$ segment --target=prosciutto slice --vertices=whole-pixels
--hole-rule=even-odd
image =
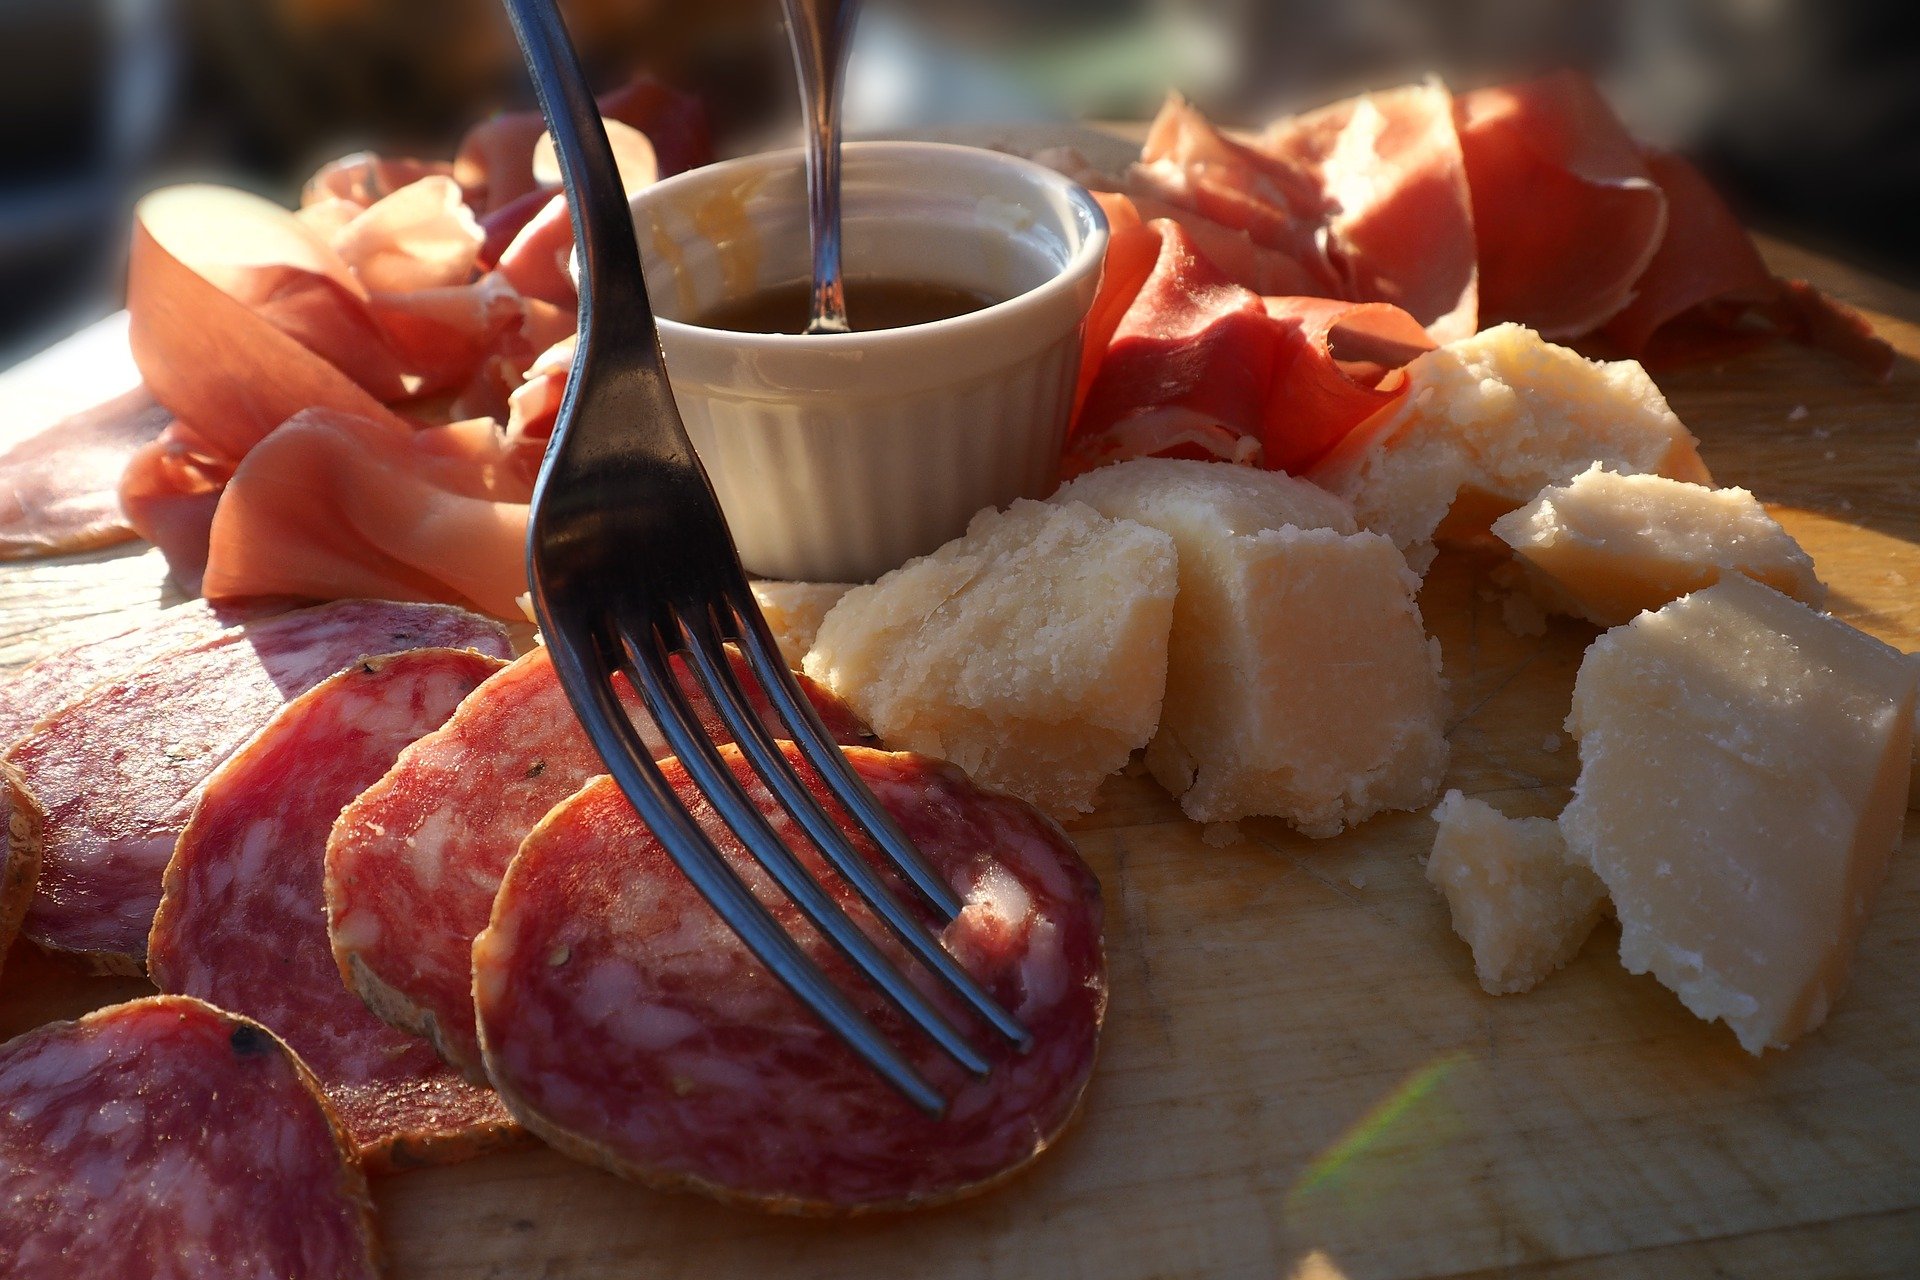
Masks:
[[[1182,225],[1166,219],[1143,224],[1124,202],[1109,201],[1117,231],[1110,245],[1110,264],[1089,323],[1088,343],[1098,343],[1063,469],[1070,476],[1109,462],[1140,456],[1209,458],[1300,472],[1319,459],[1356,425],[1399,396],[1394,369],[1435,344],[1415,318],[1393,306],[1296,297],[1263,298],[1233,281],[1205,257]]]

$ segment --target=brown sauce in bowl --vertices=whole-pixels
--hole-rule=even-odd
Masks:
[[[922,281],[876,278],[848,278],[844,282],[848,320],[854,332],[869,332],[924,324],[968,314],[1002,300],[979,292],[943,284]],[[729,300],[701,314],[691,322],[703,328],[749,333],[803,334],[809,321],[810,281],[799,280],[775,286],[743,298]]]

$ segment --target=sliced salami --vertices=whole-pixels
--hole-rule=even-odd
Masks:
[[[342,982],[328,943],[322,885],[327,836],[342,807],[388,770],[404,747],[444,722],[463,698],[504,664],[467,650],[423,649],[362,661],[289,703],[246,745],[213,772],[168,866],[148,945],[148,973],[160,990],[197,996],[262,1022],[284,1038],[312,1069],[371,1172],[458,1160],[511,1139],[517,1131],[492,1090],[469,1083],[421,1040],[379,1021]]]
[[[979,1029],[975,1037],[994,1062],[990,1076],[976,1081],[907,1027],[775,890],[703,801],[676,760],[663,765],[679,794],[764,904],[951,1102],[944,1120],[922,1114],[865,1067],[757,962],[685,879],[609,778],[595,779],[529,834],[505,875],[489,926],[474,944],[474,987],[487,1068],[515,1117],[560,1150],[654,1185],[692,1188],[780,1212],[844,1213],[925,1206],[986,1188],[1033,1160],[1070,1121],[1092,1072],[1106,994],[1098,883],[1059,829],[1024,802],[976,787],[955,767],[920,756],[850,748],[846,757],[967,905],[942,936],[945,947],[1034,1034],[1026,1055]],[[765,814],[778,807],[730,746],[722,750]],[[836,876],[825,874],[844,908],[881,936]],[[944,992],[911,967],[922,987],[952,1010]],[[802,854],[818,874],[824,867],[810,848]]]
[[[534,650],[491,679],[439,730],[405,750],[395,768],[346,808],[334,829],[327,852],[327,909],[335,955],[350,984],[376,1013],[397,1026],[428,1037],[444,1057],[478,1083],[486,1080],[474,1027],[471,987],[471,941],[485,926],[501,876],[522,839],[549,810],[605,768],[575,719],[545,650]],[[871,736],[836,696],[797,676],[835,738],[846,743],[871,742]],[[651,749],[663,757],[669,750],[636,699],[626,701]],[[772,716],[736,654],[735,666],[768,724]],[[724,725],[710,717],[704,729],[716,742],[729,740]]]
[[[31,664],[0,684],[0,744],[11,744],[45,716],[76,700],[98,683],[124,675],[158,656],[205,641],[240,623],[288,610],[293,602],[273,599],[215,604],[198,599],[165,610],[149,624],[52,654]]]
[[[108,1007],[74,1022],[48,1024],[0,1047],[0,1271],[37,1280],[227,1280],[241,1276],[271,1276],[279,1280],[370,1280],[378,1274],[372,1208],[364,1175],[307,1070],[285,1045],[260,1025],[184,996],[157,996]]]
[[[0,966],[4,961],[29,907],[36,885],[41,859],[43,811],[15,768],[0,762],[0,840],[5,841],[0,846]]]
[[[364,656],[426,646],[469,647],[502,658],[511,651],[502,625],[451,606],[356,600],[336,602],[248,623],[158,658],[101,685],[40,722],[6,753],[47,811],[40,882],[22,931],[48,949],[80,954],[104,971],[138,973],[160,888],[161,874],[208,774],[264,724],[283,704]]]

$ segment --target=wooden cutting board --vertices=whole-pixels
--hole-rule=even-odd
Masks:
[[[1434,831],[1424,813],[1381,817],[1334,841],[1306,841],[1276,822],[1246,822],[1240,843],[1212,849],[1148,778],[1122,775],[1071,833],[1105,886],[1112,995],[1102,1061],[1080,1121],[1034,1169],[989,1198],[915,1216],[835,1224],[778,1219],[644,1190],[537,1148],[387,1179],[376,1186],[392,1277],[1044,1277],[1252,1276],[1299,1280],[1465,1277],[1920,1277],[1920,819],[1911,820],[1845,994],[1828,1023],[1791,1050],[1751,1059],[1722,1026],[1699,1023],[1658,983],[1619,968],[1616,928],[1603,926],[1569,967],[1526,996],[1485,996],[1419,865]],[[1905,650],[1920,649],[1920,362],[1920,308],[1908,294],[1773,246],[1776,265],[1908,318],[1875,317],[1905,357],[1889,385],[1872,385],[1823,355],[1784,345],[1659,379],[1721,482],[1753,488],[1814,555],[1839,615]],[[1590,628],[1560,620],[1536,638],[1510,634],[1488,595],[1487,563],[1443,556],[1420,599],[1452,684],[1453,785],[1517,815],[1557,813],[1578,766],[1561,722]],[[135,551],[0,568],[0,662],[15,662],[154,611],[166,596],[157,552]],[[0,1036],[147,990],[140,981],[77,978],[21,945],[9,959],[0,993]]]

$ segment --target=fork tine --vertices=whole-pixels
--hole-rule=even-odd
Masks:
[[[807,871],[754,803],[701,727],[698,718],[665,660],[649,662],[633,634],[623,630],[643,700],[682,764],[720,816],[785,893],[830,942],[932,1040],[970,1072],[983,1077],[991,1066],[953,1025],[836,903],[820,882]],[[698,668],[726,661],[718,640],[708,628],[683,621],[681,637]]]
[[[658,696],[658,673],[650,664],[629,662],[620,639],[590,628],[584,636],[572,632],[552,653],[565,678],[562,683],[582,723],[618,785],[682,871],[748,949],[865,1062],[922,1111],[937,1118],[945,1113],[945,1100],[853,1006],[750,891],[673,793],[614,692],[610,677],[621,668],[642,692],[656,721],[666,723],[646,689]],[[598,669],[590,669],[579,655],[591,651]],[[542,618],[546,630],[553,631],[553,618]]]
[[[807,759],[813,763],[837,801],[882,851],[890,863],[913,885],[945,924],[958,916],[962,904],[850,767],[810,701],[798,690],[757,606],[745,591],[728,591],[726,600],[738,625],[733,636],[760,686]]]
[[[1031,1037],[1020,1023],[983,990],[929,931],[905,911],[902,904],[812,795],[751,707],[725,656],[697,644],[689,654],[710,699],[760,776],[827,859],[920,962],[966,1001],[979,1017],[1023,1051],[1031,1045]]]

